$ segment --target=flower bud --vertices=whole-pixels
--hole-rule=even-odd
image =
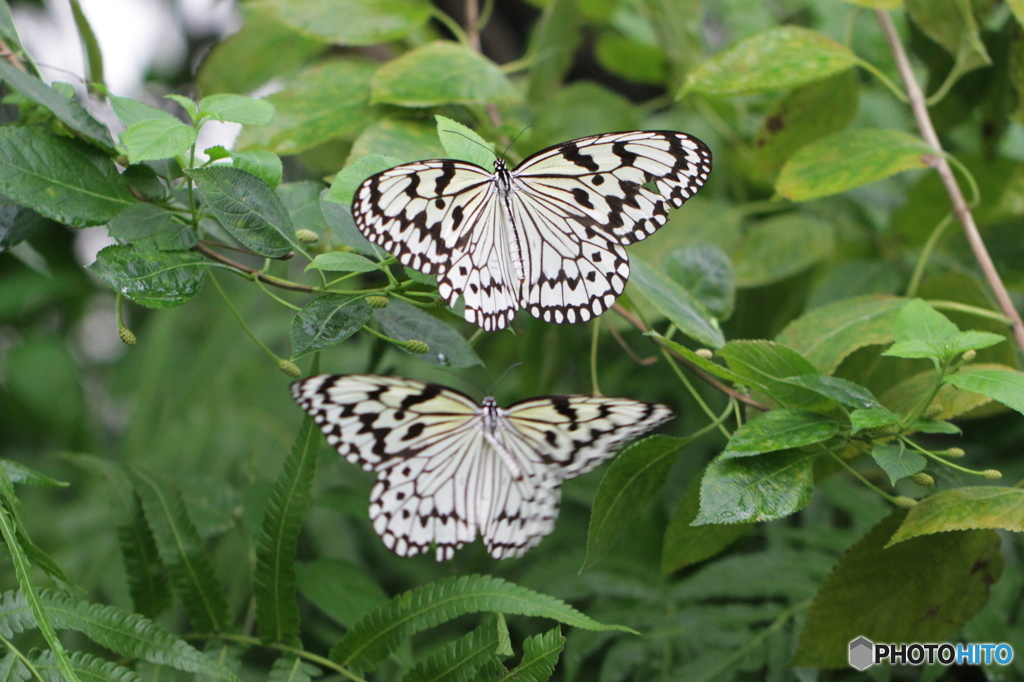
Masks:
[[[914,507],[918,502],[912,498],[905,496],[899,496],[894,500],[894,504],[899,507],[908,509]]]
[[[296,237],[300,243],[307,244],[314,244],[318,242],[320,238],[316,232],[308,229],[300,229],[295,232]]]
[[[962,448],[954,447],[949,449],[944,453],[947,458],[955,459],[962,458],[965,456],[965,452]]]
[[[988,480],[998,480],[1002,478],[1002,474],[999,470],[989,469],[983,472],[984,477]]]
[[[131,346],[136,345],[137,339],[134,333],[128,328],[123,326],[119,326],[118,331],[118,336],[124,344]]]
[[[966,363],[970,363],[976,358],[977,354],[976,350],[971,349],[964,352],[961,357],[962,361]]]
[[[408,340],[403,343],[403,347],[411,353],[421,354],[426,353],[430,350],[428,344],[420,340]]]
[[[935,481],[932,476],[924,472],[920,472],[911,476],[910,479],[917,484],[926,487],[931,487],[935,485]]]
[[[292,377],[297,377],[301,376],[301,370],[292,362],[288,360],[280,360],[277,367],[284,373]]]
[[[695,351],[695,354],[704,359],[708,360],[712,359],[713,355],[713,351],[709,349],[705,348],[700,348]]]
[[[389,299],[384,296],[368,296],[364,299],[370,307],[374,309],[379,309],[387,307],[389,304]]]

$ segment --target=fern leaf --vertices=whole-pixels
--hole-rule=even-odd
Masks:
[[[5,459],[0,459],[0,464],[6,471],[12,483],[46,487],[68,487],[68,482],[59,481],[17,462]]]
[[[80,591],[84,591],[73,582],[53,559],[32,542],[30,538],[23,531],[19,526],[16,532],[17,539],[30,563],[51,577],[69,587]]]
[[[592,630],[620,630],[636,633],[625,626],[600,624],[562,601],[491,576],[471,575],[436,581],[412,590],[392,599],[388,604],[369,613],[356,623],[331,651],[330,658],[337,663],[363,670],[371,670],[406,638],[415,633],[468,613],[487,611],[550,618],[571,626]]]
[[[146,518],[152,530],[160,556],[167,570],[172,587],[181,599],[194,628],[201,632],[222,631],[228,628],[228,605],[208,555],[186,509],[180,491],[175,484],[149,472],[133,469]]]
[[[314,678],[322,675],[320,668],[292,656],[282,656],[276,660],[268,678],[268,682],[310,682]]]
[[[234,678],[234,675],[196,649],[147,618],[115,607],[74,600],[65,594],[43,591],[40,596],[47,613],[56,627],[78,631],[96,643],[120,655],[156,663],[187,672],[201,673],[220,678]]]
[[[439,648],[409,670],[402,678],[402,682],[463,682],[479,679],[478,672],[481,667],[490,661],[497,661],[496,653],[500,644],[500,635],[495,621],[491,621],[464,636]]]
[[[0,635],[7,639],[12,638],[14,634],[37,627],[37,622],[22,591],[8,591],[0,595]]]
[[[9,653],[0,660],[0,682],[19,682],[30,679],[31,673],[20,658],[13,653]]]
[[[166,570],[160,560],[157,546],[153,533],[146,520],[140,498],[133,493],[131,518],[117,526],[117,534],[126,571],[129,591],[135,612],[153,619],[170,606],[171,594]]]
[[[83,652],[73,652],[70,656],[71,665],[83,682],[137,682],[140,678],[136,673],[115,663],[107,661]],[[33,666],[42,676],[44,680],[55,682],[65,682],[57,665],[52,652],[46,651],[29,657]]]
[[[560,654],[564,647],[565,639],[561,634],[560,628],[557,627],[549,631],[529,638],[524,642],[524,654],[519,666],[508,672],[498,680],[512,680],[530,682],[546,682],[552,676]]]
[[[299,643],[299,615],[296,597],[296,575],[295,560],[302,521],[307,508],[316,467],[316,458],[320,440],[312,418],[306,417],[269,499],[263,518],[256,548],[256,564],[253,581],[259,631],[263,641],[278,642],[294,646]]]

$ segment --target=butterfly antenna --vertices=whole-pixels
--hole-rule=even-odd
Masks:
[[[530,124],[521,130],[521,132],[507,145],[502,154],[502,158],[506,157],[508,151],[515,143],[527,130],[536,124]]]
[[[494,395],[495,392],[498,386],[512,370],[518,368],[523,364],[520,362],[516,362],[508,367],[498,379],[494,383],[490,392],[488,395]]]
[[[495,153],[493,149],[481,143],[477,140],[459,131],[453,130],[443,130],[442,132],[451,134],[455,134],[463,137],[471,142],[480,146],[493,155],[495,159],[499,158]]]
[[[443,372],[477,389],[480,395],[487,395],[486,389],[470,378],[460,375],[450,368],[442,366],[434,367],[435,370]]]

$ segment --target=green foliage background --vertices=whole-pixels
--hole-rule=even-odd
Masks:
[[[1024,379],[1012,323],[953,215],[941,155],[918,130],[926,110],[1012,302],[1021,302],[1023,3],[988,0],[727,0],[537,0],[528,4],[429,3],[424,0],[255,0],[239,3],[245,25],[211,49],[168,99],[104,97],[102,55],[78,2],[71,2],[89,63],[91,107],[109,106],[126,128],[113,138],[67,84],[44,85],[2,0],[0,35],[11,56],[0,62],[5,91],[0,148],[0,525],[10,560],[0,565],[0,679],[105,679],[593,680],[845,679],[847,642],[860,634],[877,641],[1024,642],[1021,563]],[[587,326],[550,325],[521,314],[510,332],[482,333],[439,305],[433,282],[376,252],[355,231],[347,205],[361,179],[399,162],[444,156],[489,163],[481,144],[516,161],[539,149],[585,135],[629,129],[680,129],[702,138],[715,153],[711,182],[655,235],[629,249],[633,273],[619,307]],[[594,392],[666,403],[680,416],[597,472],[566,483],[557,530],[522,559],[496,562],[476,543],[445,564],[388,553],[365,516],[372,476],[340,461],[288,397],[289,372],[389,373],[443,383],[506,403],[535,395]],[[197,131],[212,120],[244,124],[234,149],[196,149]],[[76,259],[76,230],[98,225],[117,241],[89,265]],[[929,102],[916,116],[896,63],[904,49]],[[989,679],[1024,678],[1020,657],[1011,667],[980,666]],[[895,677],[937,679],[948,670],[896,669]],[[245,96],[271,81],[281,87],[261,100]]]

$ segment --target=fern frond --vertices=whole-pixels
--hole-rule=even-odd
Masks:
[[[311,417],[306,417],[269,499],[262,521],[256,548],[256,564],[253,581],[257,616],[261,638],[266,641],[297,645],[299,641],[299,615],[296,597],[296,575],[295,560],[302,521],[307,508],[316,468],[317,451],[320,443],[319,434]]]
[[[68,482],[59,481],[17,462],[5,459],[0,459],[0,464],[6,471],[12,483],[46,487],[68,487]]]
[[[149,618],[154,618],[170,606],[171,598],[170,586],[166,570],[160,560],[159,553],[153,533],[145,517],[141,501],[137,494],[132,493],[132,507],[130,518],[117,526],[117,535],[126,571],[129,591],[135,611]]]
[[[138,682],[139,676],[133,671],[111,662],[83,652],[72,652],[70,656],[71,666],[83,682]],[[36,670],[42,675],[44,680],[55,682],[65,682],[57,665],[52,652],[46,651],[34,654],[29,657]]]
[[[486,611],[550,618],[571,626],[585,629],[636,632],[625,626],[600,624],[560,600],[490,576],[471,575],[436,581],[412,590],[392,599],[388,604],[369,613],[356,623],[331,651],[330,658],[337,663],[363,670],[371,670],[405,639],[415,633],[465,614]]]
[[[268,682],[310,682],[313,678],[322,676],[322,671],[316,666],[292,656],[282,656],[276,660],[268,677]]]
[[[462,637],[441,647],[411,668],[402,678],[402,682],[464,682],[477,679],[480,668],[490,661],[497,661],[497,651],[500,645],[500,634],[495,621],[491,621]]]
[[[137,491],[141,499],[146,518],[152,530],[160,556],[171,580],[171,585],[181,599],[194,628],[201,632],[222,631],[228,628],[228,605],[210,559],[187,511],[179,489],[175,484],[153,473],[134,468],[132,472],[137,482]]]
[[[69,587],[79,591],[84,591],[73,582],[53,559],[39,548],[24,532],[20,526],[16,529],[16,537],[30,563],[51,577]]]
[[[503,682],[507,680],[512,680],[528,682],[546,682],[553,675],[554,669],[565,643],[565,638],[561,635],[560,628],[557,627],[549,631],[529,638],[524,643],[524,654],[519,666],[508,672],[502,677],[497,679]]]

